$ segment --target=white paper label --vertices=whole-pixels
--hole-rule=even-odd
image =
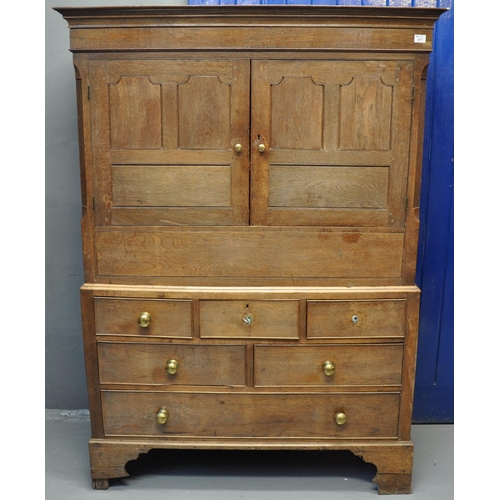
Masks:
[[[414,37],[414,43],[426,43],[426,35],[419,34],[415,34]]]

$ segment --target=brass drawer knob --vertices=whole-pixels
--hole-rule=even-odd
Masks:
[[[166,408],[162,408],[157,412],[156,417],[156,422],[161,425],[163,425],[167,422],[169,415],[168,410],[167,412]]]
[[[254,315],[251,313],[246,313],[243,317],[243,321],[247,326],[251,326],[254,323],[255,319]]]
[[[330,361],[328,360],[324,362],[322,368],[323,368],[323,372],[328,376],[332,376],[334,374],[335,370],[335,365]]]
[[[240,153],[243,149],[243,148],[242,144],[238,143],[239,144],[235,144],[234,148],[235,152]]]
[[[260,153],[264,153],[266,151],[266,147],[265,144],[261,143],[260,145],[259,143],[258,149]]]
[[[345,413],[341,412],[336,412],[334,418],[335,418],[335,422],[339,425],[343,425],[346,423],[347,419],[347,417]]]
[[[166,364],[166,371],[171,375],[172,375],[176,374],[180,365],[178,361],[177,360],[172,358],[173,359],[169,359]]]
[[[138,318],[138,322],[141,327],[144,328],[148,327],[150,323],[151,319],[151,317],[150,313],[146,312],[142,312]]]

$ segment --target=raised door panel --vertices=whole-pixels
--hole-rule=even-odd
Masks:
[[[147,75],[133,76],[124,75],[120,77],[118,81],[109,83],[109,115],[110,149],[160,149],[162,145],[161,85],[151,81]]]
[[[90,77],[96,225],[248,225],[248,176],[249,61],[211,60],[202,61],[150,60],[90,61]],[[244,146],[239,153],[234,147],[238,143]]]
[[[411,111],[412,63],[393,61],[275,61],[257,60],[252,62],[252,192],[251,223],[255,225],[300,225],[404,227]]]

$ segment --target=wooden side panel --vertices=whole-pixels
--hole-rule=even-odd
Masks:
[[[132,392],[104,391],[102,395],[105,435],[110,436],[152,436],[159,437],[182,436],[214,438],[221,436],[246,438],[271,437],[310,437],[346,439],[370,436],[374,438],[395,438],[397,434],[399,395],[394,393],[376,394],[258,394],[216,393]],[[170,413],[166,425],[158,425],[155,420],[156,411],[164,407]],[[333,417],[338,410],[347,414],[347,422],[343,425],[337,425]]]
[[[73,59],[73,63],[75,68],[76,84],[76,92],[78,123],[78,133],[80,172],[80,181],[82,201],[82,213],[81,224],[84,270],[84,276],[85,282],[91,282],[95,281],[96,259],[94,239],[94,211],[92,210],[93,190],[92,152],[91,129],[91,108],[87,93],[88,91],[88,57],[84,54],[74,54]]]
[[[410,439],[413,410],[414,390],[416,369],[418,338],[419,310],[420,308],[420,294],[416,293],[408,297],[407,316],[407,337],[405,343],[405,349],[403,363],[403,383],[401,395],[400,414],[399,430],[398,434],[402,440]]]
[[[338,233],[322,231],[273,231],[267,230],[233,231],[229,230],[197,231],[187,229],[175,231],[101,231],[97,232],[98,272],[99,276],[139,276],[172,277],[176,276],[281,277],[330,277],[397,278],[401,274],[403,234],[399,233]]]
[[[99,380],[99,368],[97,354],[97,344],[95,334],[94,309],[93,292],[88,290],[81,290],[80,294],[81,298],[82,328],[86,376],[87,382],[87,388],[89,407],[91,422],[91,432],[93,438],[100,438],[104,437],[101,394]]]

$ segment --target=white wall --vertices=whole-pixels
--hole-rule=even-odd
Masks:
[[[45,62],[46,66],[45,95],[45,117],[46,175],[45,197],[46,203],[45,240],[45,315],[46,319],[45,404],[47,409],[83,409],[88,407],[82,340],[79,289],[83,282],[83,272],[80,227],[81,207],[75,83],[72,55],[69,51],[69,30],[66,21],[52,7],[131,5],[186,5],[188,0],[47,0],[45,14]],[[27,64],[26,72],[31,68]]]

